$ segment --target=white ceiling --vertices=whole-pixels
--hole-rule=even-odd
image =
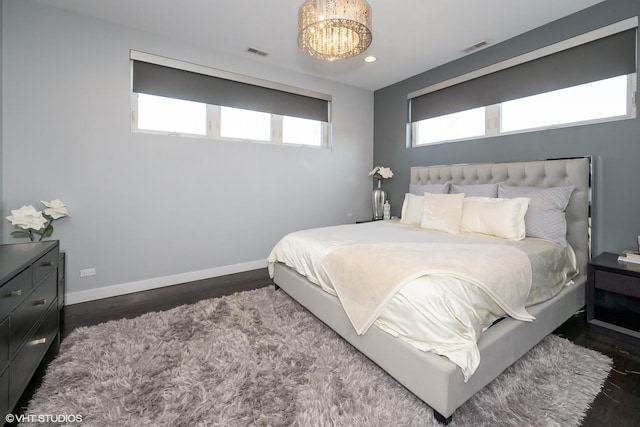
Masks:
[[[298,49],[296,36],[297,10],[304,0],[36,0],[42,3],[117,23],[213,50],[250,58],[276,66],[371,90],[376,90],[463,56],[465,48],[482,40],[495,44],[598,3],[604,0],[395,0],[369,0],[373,13],[373,42],[365,54],[344,61],[326,62],[308,57]],[[246,51],[250,47],[269,52],[268,57],[261,57]],[[369,65],[362,60],[366,54],[377,56],[378,60]]]

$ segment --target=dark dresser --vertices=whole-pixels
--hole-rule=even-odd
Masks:
[[[56,352],[59,341],[59,309],[58,305],[59,275],[58,266],[60,258],[58,241],[40,242],[0,245],[0,413],[6,414],[12,411],[46,353],[53,345]]]

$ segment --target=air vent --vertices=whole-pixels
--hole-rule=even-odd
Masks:
[[[251,47],[247,49],[247,52],[258,55],[264,57],[268,56],[268,52],[267,52],[257,49]]]
[[[488,45],[488,43],[486,40],[482,40],[464,49],[463,50],[464,53],[469,53],[478,49],[484,47]]]

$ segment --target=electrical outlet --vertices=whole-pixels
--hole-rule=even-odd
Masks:
[[[80,277],[85,277],[92,276],[96,275],[96,271],[95,268],[90,268],[88,269],[84,269],[80,270]]]

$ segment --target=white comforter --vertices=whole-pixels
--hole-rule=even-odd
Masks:
[[[413,277],[390,297],[378,315],[374,325],[424,351],[433,351],[448,358],[460,367],[466,381],[476,369],[480,361],[477,343],[480,333],[498,318],[507,315],[506,305],[477,283],[454,275],[426,275]],[[348,246],[367,244],[384,245],[429,244],[500,245],[506,247],[515,247],[524,253],[529,260],[533,287],[526,298],[526,306],[553,297],[575,273],[575,259],[572,250],[540,239],[527,239],[521,242],[512,242],[501,239],[475,235],[454,235],[423,230],[410,225],[386,221],[372,223],[347,225],[300,231],[289,234],[276,244],[268,259],[271,274],[273,274],[273,263],[280,262],[286,264],[329,293],[337,295],[323,260],[332,252],[349,251]]]
[[[376,319],[386,304],[401,288],[412,280],[425,276],[449,277],[458,279],[475,286],[484,292],[510,316],[519,320],[530,321],[534,319],[525,309],[525,302],[531,287],[532,274],[530,261],[524,252],[519,249],[502,245],[451,243],[382,243],[378,244],[353,244],[332,250],[321,262],[321,266],[326,272],[352,324],[359,335],[364,334]]]

